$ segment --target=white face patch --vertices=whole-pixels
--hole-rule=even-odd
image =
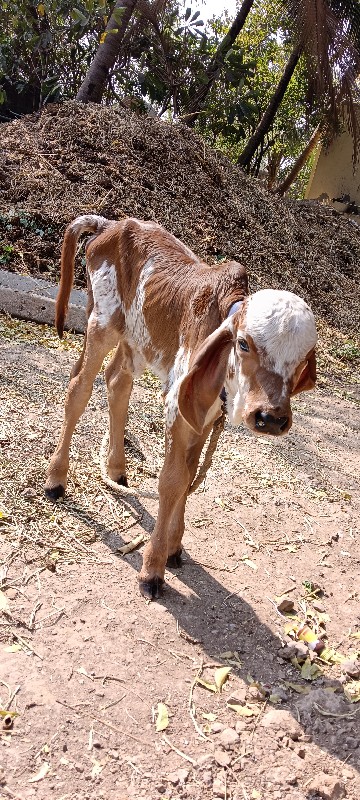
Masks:
[[[291,292],[267,289],[255,293],[249,297],[247,305],[245,334],[249,334],[260,353],[262,364],[281,376],[285,380],[289,379],[296,368],[316,344],[317,338],[314,316],[308,305],[299,297]]]
[[[169,374],[168,383],[168,392],[165,401],[165,420],[167,428],[170,429],[174,423],[178,413],[178,396],[180,383],[187,373],[190,359],[190,352],[185,350],[182,344],[180,345],[175,358],[174,364]]]
[[[229,418],[230,424],[236,426],[240,425],[242,418],[242,413],[245,407],[247,395],[250,387],[249,380],[243,374],[241,370],[241,365],[234,349],[232,349],[229,356],[227,376],[225,380],[226,400],[226,406]]]
[[[94,299],[94,308],[91,316],[100,327],[106,327],[112,316],[121,306],[121,299],[117,287],[117,282],[116,269],[114,265],[109,263],[105,260],[97,270],[89,273]]]

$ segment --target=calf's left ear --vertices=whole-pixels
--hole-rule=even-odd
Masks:
[[[315,349],[313,348],[307,356],[305,365],[300,370],[296,371],[293,380],[293,387],[291,393],[292,396],[301,392],[313,389],[316,382],[316,364]]]
[[[190,365],[189,371],[180,384],[178,398],[179,411],[185,420],[196,433],[201,434],[204,427],[207,413],[219,395],[224,385],[230,351],[233,344],[233,334],[229,328],[220,328],[208,337],[195,353]]]

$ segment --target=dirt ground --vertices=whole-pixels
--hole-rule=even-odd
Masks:
[[[102,375],[98,377],[90,403],[73,439],[70,481],[65,501],[52,506],[43,496],[44,473],[59,431],[65,387],[82,337],[67,336],[62,346],[47,328],[4,318],[0,316],[1,354],[0,382],[0,540],[3,559],[0,571],[0,765],[0,798],[75,800],[129,800],[167,798],[246,800],[306,800],[316,798],[359,800],[360,794],[360,751],[359,628],[359,396],[349,372],[342,382],[331,373],[331,358],[315,392],[302,395],[294,403],[294,426],[281,441],[254,437],[244,429],[225,429],[205,483],[188,501],[185,540],[186,561],[181,569],[167,571],[164,599],[149,604],[138,594],[137,577],[141,562],[141,548],[122,557],[118,549],[139,534],[150,534],[156,515],[156,501],[121,500],[100,481],[99,448],[106,426],[106,397]],[[130,483],[154,489],[161,464],[163,424],[159,387],[150,374],[135,382],[126,435]],[[304,620],[320,636],[326,636],[322,659],[299,639]],[[292,617],[278,610],[278,596],[295,601]],[[155,730],[158,716],[167,724],[157,704],[166,705],[169,725],[161,731]],[[218,668],[231,668],[221,691],[212,691],[225,678]],[[6,712],[18,712],[11,716],[6,730]]]

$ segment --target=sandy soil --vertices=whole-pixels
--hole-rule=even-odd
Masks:
[[[70,482],[65,502],[52,506],[43,496],[44,474],[61,422],[63,396],[80,339],[69,336],[62,347],[45,327],[9,321],[1,317],[0,538],[3,561],[0,573],[0,709],[0,798],[75,800],[183,798],[242,800],[306,800],[316,798],[359,800],[360,794],[359,704],[348,699],[358,691],[356,659],[359,649],[359,439],[360,415],[354,387],[334,383],[329,372],[316,392],[301,396],[294,404],[294,425],[289,435],[280,441],[253,437],[243,429],[225,430],[205,484],[188,501],[185,541],[186,561],[181,569],[167,572],[164,599],[148,605],[138,593],[137,576],[141,562],[141,548],[122,557],[117,549],[141,533],[148,537],[156,516],[156,501],[122,501],[100,482],[98,453],[106,423],[106,398],[102,376],[97,379],[92,399],[73,439]],[[156,382],[147,374],[135,385],[126,434],[131,484],[155,488],[162,457],[162,410]],[[327,664],[287,634],[291,621],[297,630],[304,621],[326,638]],[[278,612],[276,598],[284,593],[294,602],[296,622]],[[221,692],[212,691],[197,680],[213,685],[217,668],[232,668]],[[159,702],[166,705],[169,720],[166,729],[156,732]],[[6,730],[6,711],[17,713]],[[337,663],[341,655],[355,663]],[[311,595],[312,583],[323,590]]]

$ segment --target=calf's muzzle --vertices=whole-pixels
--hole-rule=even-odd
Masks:
[[[289,416],[282,416],[276,417],[266,411],[258,410],[255,414],[255,428],[257,431],[271,435],[280,435],[288,430],[289,424]]]

